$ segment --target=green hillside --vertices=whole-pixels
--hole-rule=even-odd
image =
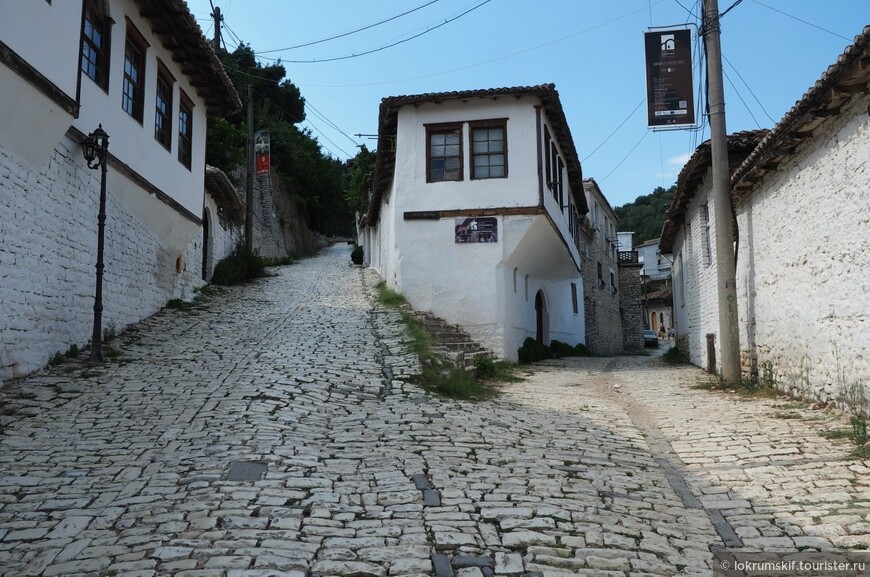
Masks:
[[[637,197],[635,201],[615,208],[614,210],[619,220],[618,231],[635,231],[634,240],[636,246],[648,240],[660,237],[665,218],[665,214],[670,205],[674,195],[676,184],[667,189],[658,187],[650,194]]]

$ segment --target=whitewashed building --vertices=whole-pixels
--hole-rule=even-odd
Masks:
[[[201,283],[201,231],[204,203],[206,113],[236,112],[241,104],[218,60],[183,0],[89,0],[70,2],[46,1],[0,3],[0,102],[0,204],[0,377],[5,379],[43,367],[53,353],[86,344],[91,334],[94,292],[100,171],[87,168],[79,143],[100,125],[109,135],[103,325],[118,330],[154,312],[174,296],[184,296]]]
[[[866,26],[856,40],[785,115],[734,174],[731,182],[739,232],[737,278],[741,345],[745,370],[801,396],[826,400],[840,400],[844,388],[861,385],[870,398],[870,226],[870,26]]]
[[[373,195],[359,236],[368,262],[394,290],[402,292],[414,309],[430,311],[448,321],[462,325],[479,342],[503,358],[516,360],[518,348],[528,336],[546,344],[555,339],[572,345],[584,342],[583,285],[581,275],[581,216],[587,212],[580,165],[558,94],[553,85],[535,86],[389,97],[381,102]]]
[[[720,349],[716,269],[715,220],[712,185],[712,171],[710,141],[706,141],[697,148],[679,174],[674,198],[669,208],[661,237],[658,241],[659,251],[665,255],[671,255],[672,263],[673,319],[676,345],[687,354],[692,363],[714,372],[720,372],[721,360],[715,352]],[[736,168],[752,151],[767,131],[748,131],[728,135],[729,164]],[[646,321],[650,328],[659,327],[650,316],[653,311],[648,311]]]

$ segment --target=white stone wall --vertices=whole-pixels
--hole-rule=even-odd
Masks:
[[[0,376],[4,380],[42,368],[54,353],[66,351],[73,343],[81,348],[89,342],[92,332],[100,171],[87,169],[77,144],[65,138],[58,145],[44,166],[38,170],[32,169],[0,144],[0,274]],[[117,331],[157,311],[171,298],[190,298],[195,288],[200,286],[201,240],[191,242],[181,255],[168,253],[153,235],[117,202],[110,185],[108,189],[105,253],[103,328],[113,327]],[[178,256],[182,256],[182,273],[176,273]],[[108,182],[113,182],[111,168]]]
[[[715,242],[716,233],[711,176],[709,169],[686,209],[685,224],[675,237],[673,248],[675,263],[674,287],[675,301],[675,331],[678,339],[687,344],[690,362],[706,369],[708,365],[706,334],[715,334],[716,360],[717,373],[721,368],[719,323],[716,268],[715,264],[717,256]],[[706,204],[709,217],[709,235],[705,230],[701,207]]]
[[[870,387],[870,268],[867,263],[870,252],[870,129],[869,96],[857,97],[850,107],[798,148],[794,156],[770,174],[737,209],[740,238],[737,275],[742,347],[762,378],[770,378],[794,393],[827,400],[838,398],[844,386],[860,383]]]

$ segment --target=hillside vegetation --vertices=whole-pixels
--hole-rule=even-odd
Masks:
[[[635,231],[633,239],[636,246],[648,240],[660,237],[665,219],[665,214],[673,200],[676,184],[667,189],[658,186],[652,193],[637,197],[635,201],[615,208],[614,211],[619,220],[618,231]]]
[[[281,181],[274,184],[274,194],[286,194],[295,205],[300,207],[310,228],[326,235],[350,235],[353,230],[353,217],[344,198],[344,163],[325,153],[309,129],[297,125],[305,119],[305,100],[299,90],[286,76],[286,69],[279,63],[265,66],[257,62],[253,49],[248,45],[242,44],[231,53],[222,50],[219,56],[244,105],[243,111],[232,118],[209,118],[205,161],[232,176],[236,168],[246,166],[248,83],[253,86],[254,130],[269,129],[271,136],[271,172]]]

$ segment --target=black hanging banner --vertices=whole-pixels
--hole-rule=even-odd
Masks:
[[[691,30],[687,28],[645,31],[646,74],[647,83],[648,126],[652,128],[659,127],[690,127],[696,124],[694,105],[692,45]]]

